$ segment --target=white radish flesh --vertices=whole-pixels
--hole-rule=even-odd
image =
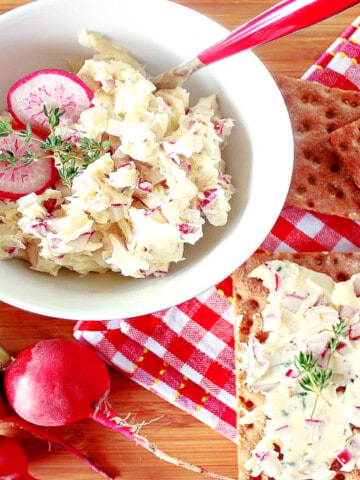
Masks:
[[[60,119],[60,124],[72,124],[78,120],[81,112],[90,107],[93,95],[91,90],[82,80],[72,73],[63,70],[55,69],[45,69],[33,72],[20,79],[11,86],[8,93],[7,98],[8,109],[18,123],[23,125],[30,124],[33,130],[45,135],[49,134],[49,124],[44,111],[44,105],[49,112],[53,107],[65,112]]]

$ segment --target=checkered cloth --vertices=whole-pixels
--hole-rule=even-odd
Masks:
[[[110,365],[137,383],[194,416],[232,441],[236,442],[236,409],[234,359],[232,295],[232,278],[227,278],[220,284],[184,303],[146,316],[98,322],[83,321],[76,324],[74,331],[75,338],[94,347]],[[317,251],[328,250],[351,251],[360,248],[360,223],[341,218],[312,213],[302,210],[285,207],[261,248],[269,252],[284,251]],[[360,89],[360,16],[330,47],[306,73],[303,78],[346,89]]]

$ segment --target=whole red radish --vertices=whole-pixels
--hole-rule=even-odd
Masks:
[[[8,108],[10,112],[16,120],[23,125],[30,124],[33,129],[43,135],[49,134],[49,124],[44,111],[44,105],[49,112],[52,108],[57,108],[64,113],[61,118],[60,123],[67,124],[76,122],[79,118],[81,112],[90,107],[93,95],[88,86],[79,78],[70,72],[58,69],[46,69],[33,72],[16,81],[9,89],[7,97]]]
[[[29,193],[41,193],[53,183],[58,174],[53,158],[44,158],[40,160],[35,160],[27,164],[20,160],[12,165],[6,161],[0,161],[0,198],[16,199]],[[6,156],[10,156],[9,151],[16,155],[18,158],[22,158],[29,148],[40,157],[46,153],[40,147],[35,136],[28,142],[15,132],[7,136],[0,138],[0,151]]]
[[[38,342],[26,348],[17,355],[15,359],[5,371],[4,380],[6,397],[13,408],[21,417],[37,425],[48,426],[58,426],[67,424],[90,417],[94,411],[102,408],[110,389],[109,373],[106,365],[93,350],[73,340],[64,340],[51,339]]]
[[[28,458],[21,444],[9,437],[0,435],[0,480],[37,480],[33,476],[28,473]]]
[[[200,467],[170,456],[161,450],[138,433],[139,426],[129,424],[126,420],[120,418],[110,405],[108,399],[110,388],[109,372],[105,363],[94,350],[74,340],[62,339],[46,339],[29,346],[19,353],[15,359],[5,371],[4,382],[5,393],[9,403],[18,415],[32,423],[44,426],[56,426],[65,425],[78,420],[92,419],[111,429],[121,433],[159,458],[173,464],[218,480],[232,480],[227,477],[210,472]]]

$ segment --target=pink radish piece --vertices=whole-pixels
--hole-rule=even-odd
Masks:
[[[40,160],[35,160],[28,164],[24,164],[22,159],[11,166],[8,162],[0,161],[0,198],[16,199],[27,194],[32,192],[41,193],[53,183],[58,174],[53,158],[45,158]],[[0,138],[0,150],[6,155],[7,150],[12,151],[16,156],[21,158],[26,153],[26,149],[29,148],[40,157],[46,153],[40,147],[36,140],[30,140],[28,143],[15,132],[6,137]]]
[[[106,478],[111,479],[113,478],[103,471],[86,456],[74,447],[66,442],[56,437],[47,431],[42,429],[35,425],[26,421],[15,413],[10,411],[1,392],[0,393],[0,422],[4,423],[8,423],[28,432],[37,437],[51,444],[59,446],[71,454],[91,468],[92,470]]]
[[[56,426],[65,425],[79,420],[92,419],[109,428],[121,433],[159,458],[168,462],[211,478],[222,480],[232,480],[227,477],[210,472],[201,467],[190,464],[172,457],[159,449],[145,438],[139,435],[139,426],[129,424],[126,420],[122,419],[114,412],[109,403],[108,398],[110,387],[109,371],[104,361],[91,348],[73,340],[61,339],[46,339],[29,346],[19,353],[15,359],[5,371],[4,378],[4,387],[9,404],[19,416],[32,423],[44,426]]]
[[[21,444],[11,438],[1,435],[0,436],[0,479],[5,480],[9,479],[14,480],[37,480],[33,476],[28,473],[28,458]]]
[[[7,99],[8,109],[18,123],[23,125],[30,124],[33,130],[43,135],[49,134],[49,124],[43,110],[45,105],[48,111],[55,107],[64,112],[60,120],[60,124],[70,124],[78,120],[81,112],[90,107],[93,95],[91,90],[82,80],[72,73],[63,70],[55,69],[45,69],[36,71],[27,75],[20,79],[11,86],[8,92]]]

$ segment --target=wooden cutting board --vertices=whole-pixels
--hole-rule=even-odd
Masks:
[[[130,413],[135,422],[157,420],[144,427],[141,432],[169,454],[204,467],[214,472],[236,478],[237,474],[236,459],[236,445],[229,441],[200,422],[119,374],[112,371],[112,393],[110,398],[113,406],[123,417]],[[52,430],[94,458],[104,468],[126,480],[194,480],[202,477],[163,462],[121,436],[89,421]],[[360,13],[360,7],[354,7],[342,14],[292,36],[259,48],[255,51],[272,73],[281,73],[300,77],[335,39]],[[32,342],[46,338],[71,338],[74,323],[70,321],[56,320],[22,311],[0,302],[0,343],[13,355]],[[57,448],[48,451],[48,445],[10,426],[0,424],[0,433],[8,433],[22,440],[29,456],[31,474],[42,480],[97,480],[101,478],[67,453]],[[204,0],[190,1],[180,0],[177,2],[190,7],[211,17],[231,30],[275,3],[270,0]],[[0,0],[0,14],[27,2],[23,0]]]

